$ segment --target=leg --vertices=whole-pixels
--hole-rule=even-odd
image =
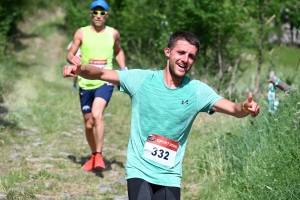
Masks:
[[[92,114],[94,133],[94,137],[96,145],[95,158],[94,168],[102,169],[105,168],[105,164],[103,160],[102,153],[103,144],[104,136],[104,127],[103,114],[106,107],[111,97],[114,87],[114,86],[104,84],[104,85],[97,89],[96,89],[94,98],[95,97],[92,108]]]
[[[142,179],[138,178],[132,178],[127,180],[128,194],[129,200],[152,200],[153,193],[150,184],[146,181]]]
[[[83,167],[84,170],[89,171],[93,170],[95,168],[103,169],[105,168],[105,164],[102,157],[101,152],[102,154],[102,150],[104,135],[104,125],[103,120],[102,118],[104,109],[106,105],[106,101],[104,99],[100,98],[97,97],[93,102],[92,108],[92,112],[84,114],[85,126],[86,138],[93,154],[91,158]]]
[[[180,188],[178,187],[159,186],[157,188],[157,185],[154,185],[155,189],[159,189],[155,191],[152,184],[152,188],[154,192],[152,200],[166,200],[164,199],[171,200],[180,200]]]
[[[91,152],[95,152],[97,151],[95,138],[94,137],[94,124],[93,120],[92,113],[85,113],[87,114],[83,114],[84,121],[85,125],[85,132],[87,141],[91,150]]]
[[[96,144],[93,131],[94,127],[92,115],[91,111],[94,98],[94,94],[95,90],[84,90],[80,88],[79,91],[80,98],[81,108],[83,115],[85,126],[85,133],[87,141],[91,150],[91,152],[95,152],[96,150]],[[94,155],[92,155],[91,159],[90,159],[83,165],[83,169],[86,171],[90,171],[93,170],[94,164]]]
[[[95,142],[96,147],[93,152],[102,152],[103,143],[104,135],[104,127],[103,116],[104,110],[107,104],[105,100],[101,98],[97,97],[94,101],[93,103],[92,110],[93,131],[93,134]]]

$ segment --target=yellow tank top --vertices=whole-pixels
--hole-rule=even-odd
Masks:
[[[108,69],[113,69],[112,61],[114,54],[114,47],[113,49],[114,43],[113,32],[114,28],[106,26],[103,32],[97,33],[92,30],[90,26],[86,26],[81,28],[83,32],[83,38],[81,46],[82,64],[85,65],[93,65],[97,67]],[[78,79],[78,84],[81,88],[86,90],[90,89],[94,89],[101,86],[106,82],[99,80],[91,80],[85,79],[79,76]]]

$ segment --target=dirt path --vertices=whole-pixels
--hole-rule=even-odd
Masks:
[[[80,168],[90,154],[84,134],[84,129],[79,108],[78,96],[72,89],[72,79],[62,79],[61,68],[66,64],[65,57],[66,51],[61,47],[69,42],[59,28],[63,21],[63,14],[60,9],[55,13],[44,13],[29,19],[19,27],[24,33],[20,40],[22,49],[14,53],[17,65],[22,66],[20,71],[21,77],[14,83],[14,89],[5,99],[5,106],[10,110],[6,120],[16,121],[20,128],[16,130],[8,130],[2,142],[0,155],[2,159],[0,163],[0,198],[15,199],[105,199],[126,200],[126,183],[124,177],[125,154],[127,141],[127,136],[119,142],[116,138],[115,129],[111,128],[116,125],[109,119],[112,115],[109,110],[106,116],[109,120],[106,133],[111,136],[106,140],[104,149],[106,153],[105,158],[107,169],[90,173],[85,172]],[[120,129],[124,129],[121,124]]]
[[[61,57],[62,46],[65,40],[65,36],[57,31],[52,31],[51,36],[49,36],[45,39],[35,33],[36,31],[34,28],[38,29],[39,25],[42,30],[42,27],[49,25],[57,20],[61,20],[64,16],[61,10],[59,8],[56,13],[50,15],[46,14],[41,16],[36,16],[27,20],[27,22],[20,24],[19,29],[24,33],[24,37],[21,36],[20,41],[21,45],[25,48],[23,50],[15,52],[15,55],[17,59],[17,63],[24,65],[26,67],[31,68],[30,71],[26,71],[22,72],[21,78],[14,84],[14,92],[10,93],[11,94],[6,97],[5,101],[11,110],[22,109],[26,108],[28,101],[34,101],[37,97],[37,91],[34,84],[36,84],[36,77],[43,77],[45,80],[54,82],[58,78],[56,75],[55,69]]]

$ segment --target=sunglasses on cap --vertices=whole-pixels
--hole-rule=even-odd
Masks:
[[[96,16],[101,15],[99,16],[104,16],[109,12],[105,11],[92,11],[93,16]]]

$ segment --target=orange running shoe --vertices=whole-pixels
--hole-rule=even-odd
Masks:
[[[82,166],[83,170],[88,171],[92,171],[94,167],[95,157],[95,155],[92,155],[90,159]]]
[[[102,154],[98,153],[95,155],[94,164],[94,168],[97,169],[105,169],[106,167],[103,159]]]

